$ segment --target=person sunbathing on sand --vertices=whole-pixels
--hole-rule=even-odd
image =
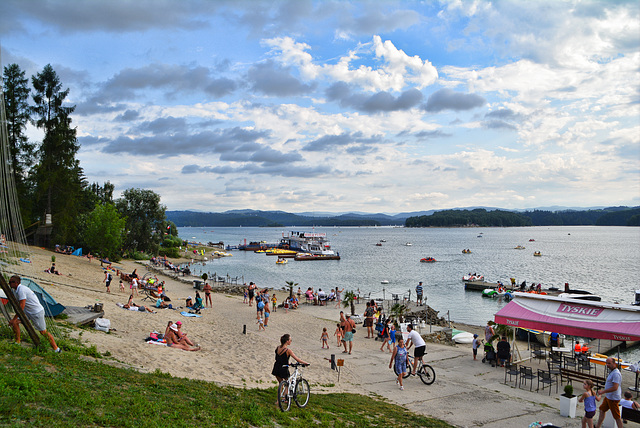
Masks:
[[[134,311],[146,312],[155,313],[154,311],[147,307],[143,305],[138,305],[133,302],[133,295],[130,295],[130,297],[127,304],[126,304],[122,307],[129,310]]]
[[[168,330],[168,334],[164,337],[168,347],[171,347],[177,349],[181,349],[187,351],[198,351],[202,348],[198,347],[193,348],[185,343],[181,343],[177,337],[178,331],[178,327],[176,324],[172,324]]]

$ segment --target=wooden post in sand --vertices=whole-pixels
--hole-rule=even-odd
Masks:
[[[36,347],[40,345],[40,339],[33,327],[31,323],[20,306],[14,294],[12,289],[6,281],[3,275],[0,275],[0,285],[8,299],[10,303],[13,307],[21,322],[24,326]]]

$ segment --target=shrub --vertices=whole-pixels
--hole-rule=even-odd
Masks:
[[[573,397],[573,386],[570,384],[568,384],[564,386],[564,395],[567,397]]]

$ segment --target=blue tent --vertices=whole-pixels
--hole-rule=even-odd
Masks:
[[[28,287],[35,293],[43,307],[45,308],[45,315],[51,317],[56,316],[63,312],[66,308],[61,304],[56,302],[51,295],[48,294],[42,287],[32,280],[28,278],[22,277],[21,280],[21,284]]]
[[[78,256],[82,256],[82,248],[80,248],[78,249],[74,251],[73,251],[72,255]]]

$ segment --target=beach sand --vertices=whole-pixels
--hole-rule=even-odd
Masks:
[[[91,329],[72,329],[68,335],[78,338],[88,346],[95,345],[99,352],[111,354],[106,360],[112,360],[144,372],[160,371],[174,376],[209,381],[222,385],[252,388],[267,388],[277,386],[271,373],[275,349],[282,334],[289,333],[292,337],[291,350],[311,365],[303,370],[312,387],[312,393],[333,392],[347,392],[377,395],[402,405],[415,412],[443,419],[457,426],[477,426],[490,427],[527,426],[534,421],[551,422],[563,427],[579,427],[581,421],[560,417],[558,396],[561,392],[536,391],[535,380],[532,393],[528,384],[514,389],[513,382],[504,384],[505,370],[481,363],[482,349],[477,362],[472,360],[471,344],[452,346],[428,343],[426,360],[436,369],[437,378],[434,384],[426,386],[416,377],[405,379],[405,391],[398,391],[393,373],[388,367],[390,354],[379,350],[381,342],[366,338],[366,328],[358,326],[352,355],[342,354],[342,348],[337,348],[334,333],[341,309],[332,304],[321,307],[303,304],[287,313],[281,308],[272,314],[266,331],[258,331],[255,308],[243,303],[241,296],[213,292],[213,308],[203,310],[200,318],[182,316],[177,310],[161,309],[154,314],[130,311],[119,308],[116,303],[126,303],[129,295],[128,283],[125,292],[119,292],[119,279],[114,277],[110,293],[106,293],[103,270],[98,260],[59,254],[32,246],[31,264],[21,264],[15,268],[17,273],[35,279],[60,303],[70,306],[85,306],[103,302],[105,317],[110,320],[112,330],[109,334]],[[144,339],[153,331],[163,333],[169,321],[182,321],[183,329],[191,340],[202,347],[202,351],[190,352],[145,343]],[[184,306],[185,298],[196,294],[193,286],[160,274],[158,279],[166,281],[166,291],[174,306]],[[129,274],[135,269],[141,277],[148,271],[144,263],[123,261],[112,265]],[[336,371],[331,370],[329,360],[332,353],[345,361],[339,379]],[[453,323],[455,328],[483,335],[483,327]],[[54,254],[60,275],[45,274]],[[324,326],[329,333],[329,349],[321,349],[321,335]],[[151,306],[156,302],[134,296],[134,302]],[[546,368],[545,362],[530,361],[534,370]],[[632,376],[623,374],[623,387],[631,386]],[[288,291],[274,290],[280,303]],[[517,346],[523,354],[528,354],[525,343]],[[356,306],[356,313],[364,313],[364,303]],[[258,278],[251,280],[261,285]]]

